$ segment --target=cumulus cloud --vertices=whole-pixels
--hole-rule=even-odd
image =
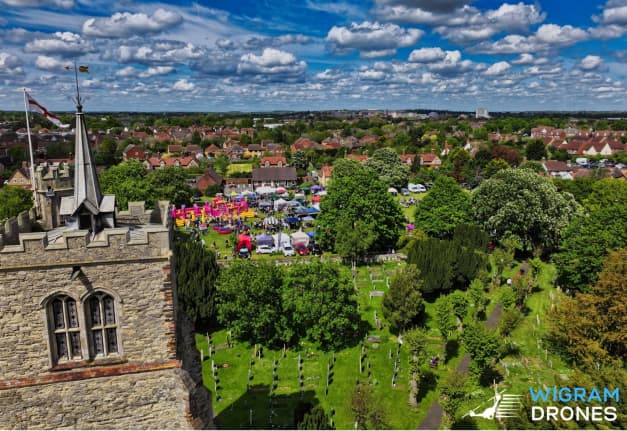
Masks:
[[[588,71],[596,69],[598,69],[601,65],[603,61],[602,61],[601,57],[593,55],[589,55],[579,62],[578,67],[583,70]]]
[[[50,6],[50,5],[68,9],[74,7],[74,0],[0,0],[0,4],[4,4],[9,6],[26,7],[33,7]]]
[[[107,38],[122,38],[141,35],[158,33],[170,29],[179,25],[183,22],[183,18],[179,13],[159,8],[150,17],[144,13],[116,13],[108,18],[90,18],[83,23],[82,30],[83,34],[90,37]]]
[[[369,69],[362,71],[359,73],[359,77],[364,80],[371,80],[376,81],[381,80],[385,77],[385,73],[379,70],[376,70]]]
[[[403,7],[420,9],[429,12],[444,13],[451,12],[472,2],[474,0],[439,0],[435,1],[431,0],[375,0],[376,5],[379,7]]]
[[[16,56],[9,53],[4,52],[0,52],[0,76],[10,76],[18,74],[22,74],[24,71],[22,67],[22,61]]]
[[[265,47],[277,47],[292,44],[306,44],[312,41],[311,37],[300,34],[287,34],[275,37],[252,37],[245,41],[243,45],[243,49],[255,49]],[[231,43],[228,48],[231,49],[237,46],[233,43]]]
[[[372,22],[366,21],[362,23],[351,23],[350,27],[340,26],[333,26],[324,40],[330,44],[332,50],[339,54],[344,54],[357,49],[364,56],[368,58],[387,55],[393,55],[397,48],[410,46],[416,44],[424,32],[418,29],[404,29],[394,24],[381,24],[377,22]]]
[[[409,58],[409,62],[426,63],[430,63],[436,61],[443,60],[447,54],[439,47],[433,47],[431,48],[422,48],[414,50],[410,53]]]
[[[73,57],[84,54],[97,52],[93,44],[82,39],[80,35],[69,32],[56,32],[47,38],[38,38],[26,44],[24,50],[30,53],[54,54],[66,57]]]
[[[569,25],[561,26],[554,24],[544,24],[537,29],[536,33],[529,36],[513,35],[508,35],[501,39],[494,42],[488,41],[483,42],[470,49],[474,52],[490,54],[505,54],[526,53],[540,51],[544,51],[555,48],[570,46],[590,38],[590,34],[585,30]]]
[[[132,77],[137,75],[139,71],[131,66],[128,66],[120,70],[115,73],[115,76],[122,77]]]
[[[159,66],[155,67],[150,67],[144,71],[139,74],[140,77],[145,78],[155,76],[166,75],[171,73],[175,71],[174,67],[168,66]]]
[[[103,59],[113,59],[121,63],[128,63],[135,62],[144,64],[157,63],[178,63],[185,62],[202,57],[204,53],[200,48],[190,43],[168,40],[154,40],[141,45],[128,45],[124,44],[117,47],[103,55]]]
[[[35,63],[36,67],[42,70],[53,70],[58,71],[65,70],[65,67],[70,64],[66,61],[62,61],[52,57],[40,55],[36,58]]]
[[[533,64],[535,60],[535,57],[531,54],[527,53],[523,53],[516,59],[511,61],[511,63],[518,65],[524,65]]]
[[[237,69],[238,73],[243,74],[258,74],[281,75],[300,75],[304,73],[306,69],[306,62],[300,61],[291,53],[273,48],[265,48],[260,56],[252,53],[245,54],[241,56]]]
[[[627,25],[627,3],[623,0],[609,0],[606,4],[601,15],[592,18],[597,22],[605,24],[610,24]]]
[[[511,66],[508,62],[504,61],[502,61],[494,64],[489,67],[485,72],[485,74],[491,76],[496,75],[500,75],[504,73],[509,70]]]
[[[190,91],[194,90],[195,86],[195,84],[183,78],[184,79],[180,79],[171,87],[175,90],[182,91]]]

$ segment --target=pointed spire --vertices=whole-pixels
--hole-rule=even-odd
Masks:
[[[75,210],[79,210],[83,206],[88,212],[94,216],[99,215],[102,197],[93,156],[89,143],[82,107],[79,102],[77,106],[75,136],[75,169],[74,188]]]

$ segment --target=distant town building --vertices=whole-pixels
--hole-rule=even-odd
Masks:
[[[488,110],[485,108],[477,108],[476,111],[476,119],[485,119],[490,118]]]

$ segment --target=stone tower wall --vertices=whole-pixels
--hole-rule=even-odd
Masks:
[[[0,428],[45,428],[124,429],[212,427],[211,394],[203,387],[189,322],[176,312],[175,289],[170,268],[170,231],[164,227],[144,227],[142,232],[131,232],[126,228],[106,229],[92,241],[87,231],[66,232],[54,242],[48,242],[47,233],[28,233],[19,235],[19,244],[0,247]],[[50,353],[46,314],[47,298],[55,294],[71,295],[80,303],[94,290],[101,290],[113,295],[118,314],[119,355],[102,359],[91,359],[55,364]],[[80,306],[81,345],[86,346],[85,310]],[[70,279],[77,266],[81,268],[79,275]]]

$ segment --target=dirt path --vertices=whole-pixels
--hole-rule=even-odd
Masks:
[[[437,399],[435,400],[431,406],[426,416],[417,429],[422,430],[435,430],[439,429],[444,412]],[[502,304],[498,303],[491,313],[486,322],[486,326],[491,329],[495,329],[497,326],[502,314]],[[470,357],[467,353],[457,366],[456,370],[461,373],[467,373],[470,365]]]

